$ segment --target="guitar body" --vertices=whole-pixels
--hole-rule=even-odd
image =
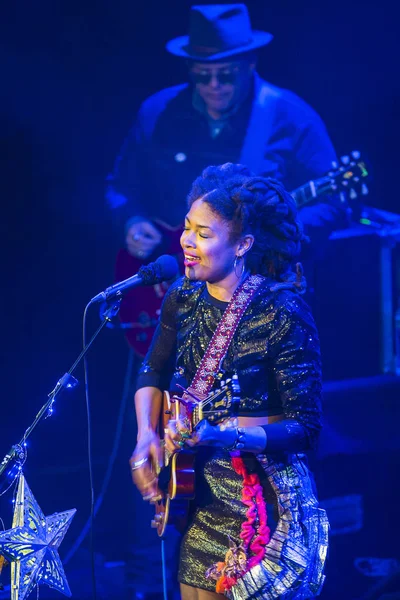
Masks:
[[[140,358],[144,357],[150,345],[157,323],[163,298],[169,286],[166,282],[150,286],[143,286],[139,289],[130,289],[123,296],[120,307],[119,316],[122,326],[125,331],[127,341],[130,346]],[[138,272],[141,267],[150,263],[163,254],[181,255],[180,241],[181,227],[172,228],[158,221],[154,222],[163,235],[163,242],[154,254],[145,261],[131,255],[126,248],[120,249],[117,255],[115,267],[115,282],[122,281]]]
[[[195,473],[194,469],[195,453],[189,450],[182,450],[170,456],[165,448],[164,453],[164,466],[159,475],[158,484],[163,496],[155,505],[156,514],[152,524],[157,530],[158,535],[162,537],[166,534],[167,528],[173,527],[182,533],[187,525],[189,502],[195,496]],[[163,394],[163,405],[160,417],[159,430],[160,438],[162,441],[170,419],[187,418],[184,406],[170,396],[166,390]]]
[[[195,498],[195,463],[196,451],[184,448],[171,455],[167,450],[164,443],[164,465],[158,476],[158,486],[162,493],[162,498],[154,504],[156,513],[151,525],[157,529],[157,533],[161,537],[165,535],[168,527],[172,526],[183,533],[188,521],[189,501]],[[162,442],[170,420],[175,420],[179,419],[187,423],[189,431],[204,417],[212,424],[220,423],[237,414],[240,398],[240,388],[237,373],[230,378],[220,383],[220,388],[215,390],[199,401],[181,398],[166,391],[163,394],[163,403],[158,430]],[[212,402],[217,408],[204,412],[204,408]]]

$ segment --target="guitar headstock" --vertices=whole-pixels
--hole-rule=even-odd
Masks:
[[[340,162],[332,162],[332,168],[325,175],[317,179],[311,181],[291,192],[298,208],[300,208],[315,201],[320,197],[326,195],[331,195],[339,196],[341,202],[345,202],[348,200],[355,200],[359,195],[364,196],[368,194],[368,190],[365,181],[368,176],[368,170],[358,151],[354,151],[349,155],[341,156]]]
[[[361,158],[360,152],[354,151],[349,155],[345,155],[340,158],[340,163],[332,162],[332,170],[326,173],[330,180],[330,187],[332,192],[343,193],[348,192],[349,197],[352,201],[360,194],[364,196],[368,194],[368,189],[365,182],[366,177],[368,177],[368,170],[366,164]]]

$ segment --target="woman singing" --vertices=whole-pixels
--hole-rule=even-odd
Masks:
[[[241,392],[236,418],[213,425],[204,417],[190,432],[185,421],[171,421],[165,441],[169,452],[178,452],[185,446],[196,449],[196,496],[191,505],[190,520],[181,543],[179,576],[182,600],[203,600],[226,597],[236,600],[312,599],[321,591],[327,546],[328,522],[315,497],[304,453],[316,444],[321,425],[321,375],[319,341],[313,318],[301,296],[303,281],[300,265],[295,274],[291,269],[298,254],[303,236],[293,199],[277,181],[252,175],[245,166],[229,164],[207,168],[194,183],[188,198],[189,209],[181,239],[185,262],[185,275],[171,286],[164,300],[159,325],[139,375],[135,400],[138,424],[138,441],[130,462],[134,481],[145,499],[154,500],[159,494],[153,466],[161,461],[160,441],[156,429],[161,409],[162,389],[168,389],[174,374],[183,373],[192,393],[202,398],[218,387],[218,372],[225,378],[237,375]]]

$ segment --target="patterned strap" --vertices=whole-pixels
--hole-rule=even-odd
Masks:
[[[226,354],[232,339],[242,317],[255,294],[264,280],[264,277],[257,275],[252,275],[247,278],[235,291],[209,343],[206,351],[197,370],[192,382],[188,390],[202,400],[207,397],[213,386],[216,374],[222,361]]]

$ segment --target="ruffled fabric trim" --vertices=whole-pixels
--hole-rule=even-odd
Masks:
[[[243,477],[242,501],[248,508],[246,512],[246,518],[241,527],[240,539],[241,543],[237,544],[229,537],[229,548],[224,561],[216,563],[206,571],[206,578],[216,580],[216,593],[224,593],[232,588],[244,574],[257,565],[265,558],[265,549],[271,537],[267,514],[267,509],[260,480],[256,473],[249,474],[242,458],[238,455],[232,457],[232,465],[236,473]]]
[[[299,457],[294,455],[285,464],[274,461],[260,454],[257,458],[264,470],[277,497],[279,516],[278,524],[265,549],[265,555],[263,560],[237,580],[236,584],[226,591],[226,596],[232,600],[309,600],[316,597],[320,594],[325,578],[323,571],[327,553],[329,525],[325,511],[318,507],[318,503],[313,493],[311,480],[307,468]]]

